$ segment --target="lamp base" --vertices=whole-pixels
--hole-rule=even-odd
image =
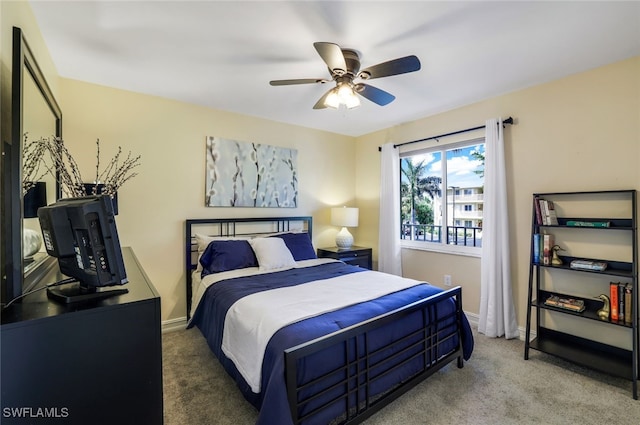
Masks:
[[[349,248],[353,245],[354,241],[353,237],[347,229],[346,227],[342,227],[341,231],[336,235],[336,246],[340,248]]]

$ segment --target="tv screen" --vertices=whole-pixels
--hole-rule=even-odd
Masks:
[[[55,300],[67,303],[104,298],[125,293],[127,289],[107,290],[98,290],[108,286],[123,285],[128,282],[125,269],[111,200],[108,195],[90,196],[64,199],[38,210],[38,215],[42,231],[45,248],[48,254],[57,258],[60,270],[65,275],[79,281],[71,286],[51,288],[47,290],[48,296]]]

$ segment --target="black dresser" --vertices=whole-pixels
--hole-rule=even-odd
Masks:
[[[68,424],[163,424],[162,367],[160,297],[140,266],[131,248],[122,249],[129,284],[113,288],[128,288],[128,293],[92,303],[65,305],[48,300],[44,290],[25,297],[21,303],[15,303],[2,311],[1,338],[1,424],[63,423]],[[49,264],[41,273],[41,286],[62,279],[55,262],[48,258]]]

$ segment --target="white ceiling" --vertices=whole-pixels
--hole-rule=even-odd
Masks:
[[[569,2],[343,1],[41,1],[29,1],[59,74],[65,77],[336,133],[357,136],[638,55],[640,55],[640,1]],[[402,56],[417,55],[423,68],[413,73],[372,80],[368,83],[396,95],[396,100],[383,108],[363,98],[361,107],[352,110],[312,109],[315,103],[331,86],[319,84],[270,87],[270,79],[329,78],[328,69],[313,47],[315,41],[331,42],[360,51],[362,68]]]

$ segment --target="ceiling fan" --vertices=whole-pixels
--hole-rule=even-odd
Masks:
[[[388,61],[360,70],[360,59],[357,51],[341,47],[335,43],[323,42],[315,42],[314,47],[327,65],[332,79],[322,79],[324,78],[276,80],[270,81],[270,85],[274,86],[336,82],[336,86],[323,95],[314,105],[313,109],[322,109],[327,107],[338,108],[341,104],[349,108],[359,106],[360,102],[356,93],[381,106],[391,103],[396,98],[392,94],[370,85],[355,80],[368,80],[402,74],[420,70],[421,66],[419,59],[413,55]]]

